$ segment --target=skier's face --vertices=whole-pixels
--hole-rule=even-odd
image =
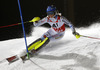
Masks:
[[[53,18],[54,16],[54,14],[50,14],[49,16],[48,14],[48,17]]]

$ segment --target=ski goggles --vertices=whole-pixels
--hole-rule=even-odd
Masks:
[[[51,15],[55,13],[52,11],[49,12],[47,12],[47,15]]]

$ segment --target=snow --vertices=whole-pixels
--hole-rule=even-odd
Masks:
[[[60,40],[55,42],[50,42],[46,47],[42,48],[38,55],[31,58],[32,61],[29,60],[24,63],[21,60],[21,59],[11,64],[7,64],[9,63],[7,62],[0,63],[0,70],[100,70],[100,40],[95,39],[91,39],[82,37],[78,39],[77,39],[72,35],[71,30],[72,29],[66,28],[66,32],[64,37]],[[20,38],[18,39],[13,39],[4,41],[0,41],[0,60],[2,60],[6,58],[16,54],[20,54],[24,51],[26,47],[25,48],[24,38]],[[78,28],[76,28],[76,31],[83,35],[95,37],[100,38],[100,23],[96,23],[88,27],[82,28],[84,27]],[[45,32],[49,29],[48,28],[40,27],[36,27],[32,33],[32,36],[28,37],[27,38],[28,45],[32,42],[36,40],[38,38]]]

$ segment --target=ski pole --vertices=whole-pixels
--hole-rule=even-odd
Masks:
[[[23,23],[24,25],[26,23],[38,21],[40,20],[40,17],[34,17],[32,20],[24,22]],[[0,26],[0,28],[3,28],[13,26],[22,24],[22,23],[15,23],[17,24],[13,24],[4,26]]]
[[[0,26],[0,28],[10,27],[13,26],[23,24],[21,23],[17,23],[15,24],[8,25],[2,26]],[[22,22],[24,23],[28,23],[30,21],[25,21],[27,22]]]
[[[79,36],[89,38],[96,39],[100,40],[100,38],[93,37],[81,35]]]
[[[17,0],[18,2],[19,9],[20,15],[21,20],[22,24],[23,31],[25,42],[27,54],[28,60],[29,58],[29,51],[28,50],[26,37],[25,32],[23,21],[21,9],[20,5],[20,1],[18,0]]]

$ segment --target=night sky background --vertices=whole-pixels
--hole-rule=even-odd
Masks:
[[[63,16],[65,16],[68,20],[72,22],[75,27],[85,27],[90,25],[95,22],[100,22],[100,0],[20,0],[22,12],[23,18],[24,23],[26,21],[27,21],[31,20],[33,17],[40,16],[38,17],[42,18],[46,16],[46,10],[47,6],[52,5],[56,6],[59,11],[60,12],[61,12]],[[14,24],[21,22],[20,17],[18,5],[17,0],[0,0],[0,18],[1,16],[0,23],[0,27],[2,26]],[[0,28],[0,41],[5,40],[19,38],[23,37],[22,25],[18,25],[16,26],[8,27],[4,28]],[[26,37],[31,36],[31,32],[33,27],[33,25],[29,23],[28,25],[28,23],[24,25],[25,27]],[[49,25],[44,25],[45,27],[49,27]]]

